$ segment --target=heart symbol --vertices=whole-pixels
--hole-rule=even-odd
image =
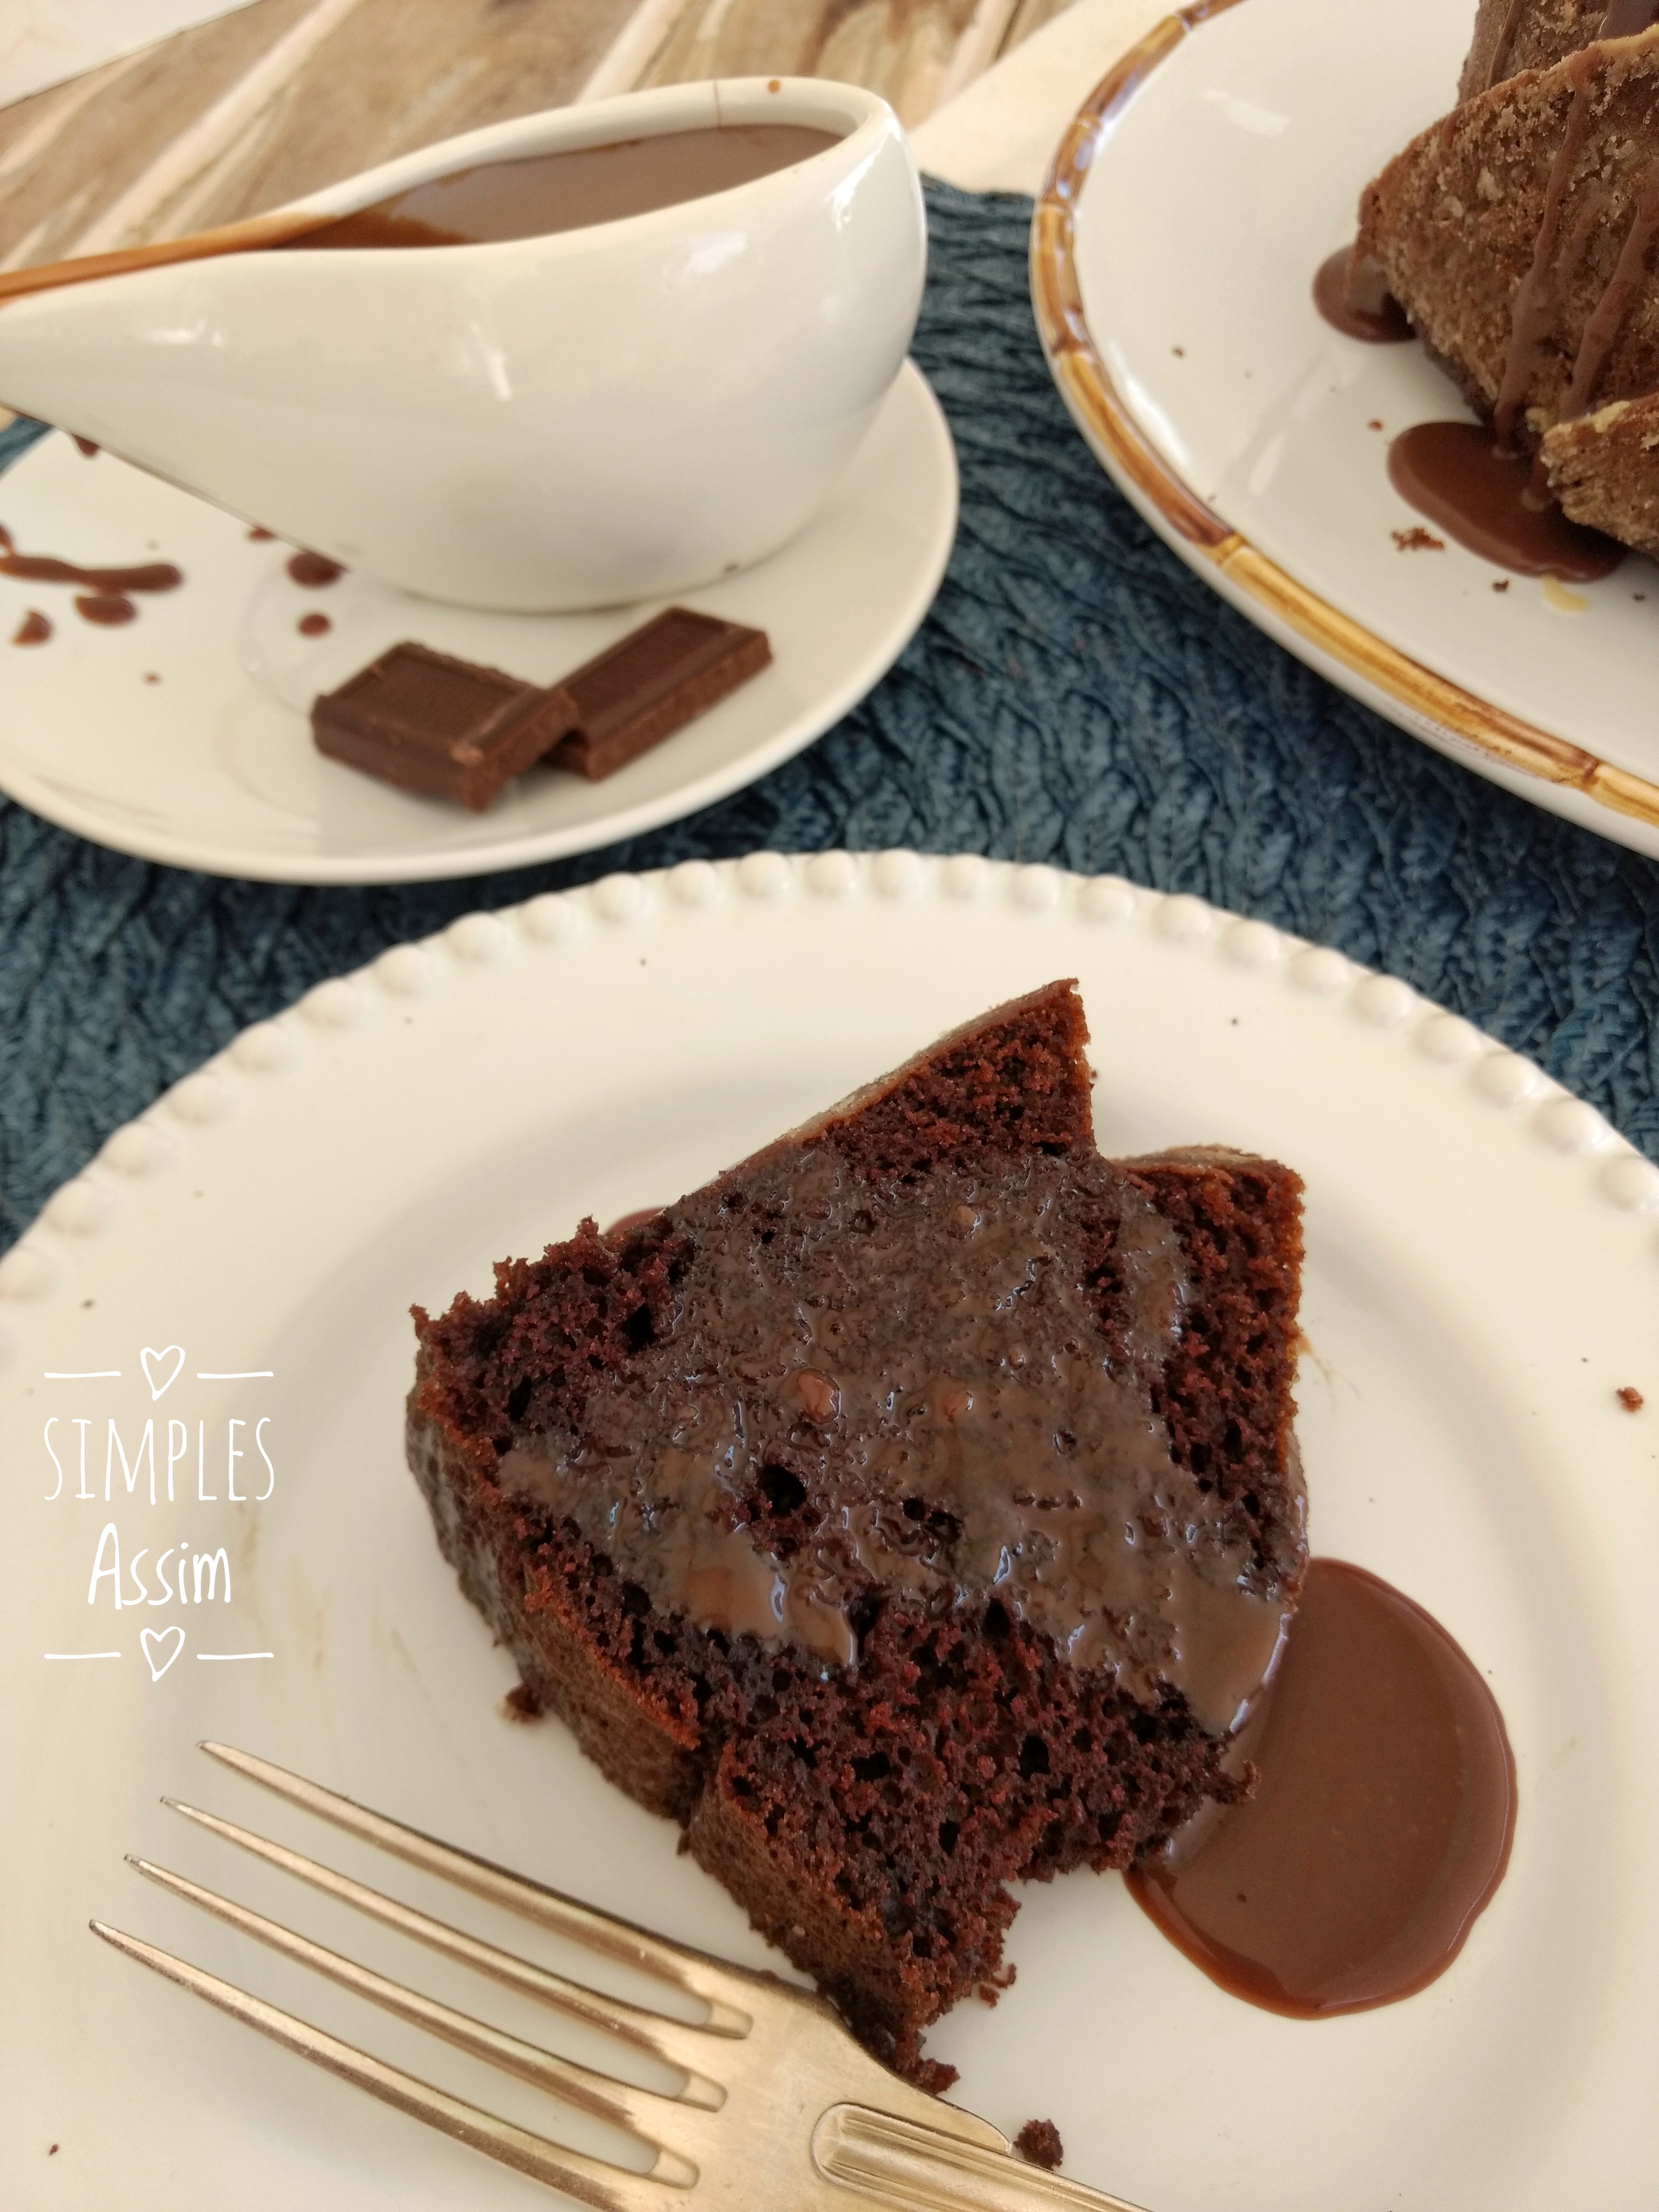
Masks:
[[[141,1632],[141,1641],[153,1680],[159,1680],[179,1654],[185,1644],[185,1632],[181,1626],[176,1624],[161,1632],[156,1632],[145,1628]],[[165,1649],[166,1657],[157,1657]]]
[[[148,1346],[141,1352],[141,1363],[152,1394],[152,1402],[157,1401],[176,1379],[182,1368],[185,1357],[184,1347],[174,1345],[159,1352]],[[158,1382],[157,1376],[164,1372],[164,1378]]]

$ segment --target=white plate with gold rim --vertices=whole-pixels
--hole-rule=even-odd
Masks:
[[[1429,2212],[1648,2212],[1659,2154],[1659,1915],[1649,1864],[1659,1808],[1649,1706],[1659,1654],[1659,1172],[1535,1068],[1388,977],[1199,902],[1050,870],[898,854],[697,863],[464,919],[258,1024],[118,1134],[0,1262],[0,1461],[6,1468],[0,1765],[14,1785],[0,1893],[6,2064],[0,2071],[0,2191],[9,2212],[120,2204],[129,2212],[272,2212],[300,2203],[372,2212],[541,2204],[538,2191],[274,2050],[94,1941],[94,1912],[532,2124],[533,2103],[153,1889],[121,1863],[138,1850],[515,2026],[519,2011],[187,1827],[155,1802],[169,1790],[318,1848],[306,1822],[202,1759],[198,1737],[239,1741],[426,1827],[718,1953],[758,1964],[769,1956],[729,1898],[675,1849],[676,1832],[605,1785],[556,1723],[516,1726],[501,1711],[515,1672],[443,1567],[400,1448],[410,1304],[486,1289],[492,1261],[679,1192],[988,1004],[1062,974],[1078,975],[1093,1033],[1097,1133],[1109,1152],[1214,1140],[1280,1155],[1306,1176],[1309,1223],[1299,1410],[1316,1549],[1369,1565],[1431,1607],[1490,1677],[1515,1745],[1521,1807],[1510,1874],[1448,1974],[1404,2004],[1318,2022],[1285,2021],[1228,1997],[1158,1936],[1115,1878],[1079,1875],[1026,1893],[1008,1948],[1019,1978],[994,2009],[964,2003],[928,2039],[962,2069],[960,2099],[1006,2129],[1052,2118],[1073,2174],[1162,2212],[1318,2212],[1374,2203]],[[148,1593],[163,1552],[224,1553],[232,1595],[118,1613],[94,1570],[107,1526]],[[149,1419],[178,1495],[125,1486]],[[374,1873],[420,1902],[422,1881],[382,1864]]]
[[[1513,577],[1460,548],[1401,550],[1393,536],[1422,522],[1387,480],[1389,438],[1418,421],[1466,416],[1456,390],[1415,345],[1370,346],[1339,335],[1314,310],[1310,290],[1318,264],[1352,237],[1359,190],[1411,137],[1452,106],[1474,8],[1401,0],[1383,27],[1361,0],[1203,0],[1152,31],[1090,95],[1060,144],[1033,225],[1032,289],[1039,328],[1058,386],[1087,442],[1148,521],[1205,580],[1270,635],[1378,712],[1506,788],[1650,856],[1659,857],[1659,726],[1651,708],[1659,666],[1659,570],[1634,555],[1603,582],[1575,588]]]
[[[79,621],[69,590],[0,575],[1,789],[48,819],[118,851],[211,872],[300,884],[427,880],[492,872],[593,849],[706,807],[778,766],[837,721],[878,681],[927,613],[955,540],[958,484],[951,434],[925,378],[908,362],[866,438],[814,520],[778,555],[679,602],[769,632],[772,665],[642,757],[599,783],[543,767],[522,775],[483,814],[396,790],[318,755],[309,732],[311,701],[405,638],[537,682],[552,682],[659,611],[657,604],[577,615],[501,615],[436,603],[349,573],[325,589],[304,589],[289,576],[289,546],[252,540],[244,522],[105,454],[87,461],[66,436],[41,441],[0,477],[0,517],[20,550],[99,567],[169,560],[185,573],[180,589],[137,598],[138,618],[118,629]],[[54,634],[38,647],[7,647],[30,609],[47,616]],[[327,632],[307,637],[299,623],[326,615]]]

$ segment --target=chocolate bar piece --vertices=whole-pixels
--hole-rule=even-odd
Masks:
[[[563,686],[544,690],[491,668],[473,665],[407,641],[393,647],[334,692],[318,697],[311,713],[314,741],[321,752],[407,791],[453,800],[482,811],[510,779],[549,754],[576,723],[574,705]]]
[[[574,701],[575,729],[558,747],[557,763],[595,780],[609,775],[702,712],[761,670],[772,658],[765,632],[682,608],[670,608],[563,678],[563,688]]]

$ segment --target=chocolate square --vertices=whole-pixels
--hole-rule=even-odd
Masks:
[[[574,704],[576,728],[558,748],[557,763],[596,781],[614,772],[711,706],[768,665],[772,656],[765,632],[676,606],[666,611],[562,679]]]
[[[550,753],[576,722],[573,703],[563,687],[544,689],[406,641],[393,647],[333,692],[319,697],[311,711],[314,741],[324,754],[408,791],[459,802],[482,811],[510,779]]]

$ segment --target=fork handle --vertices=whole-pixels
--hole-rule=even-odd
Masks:
[[[822,2175],[905,2212],[1138,2212],[1126,2202],[994,2151],[888,2113],[844,2102],[831,2107],[820,2117],[811,2140],[813,2160]]]

